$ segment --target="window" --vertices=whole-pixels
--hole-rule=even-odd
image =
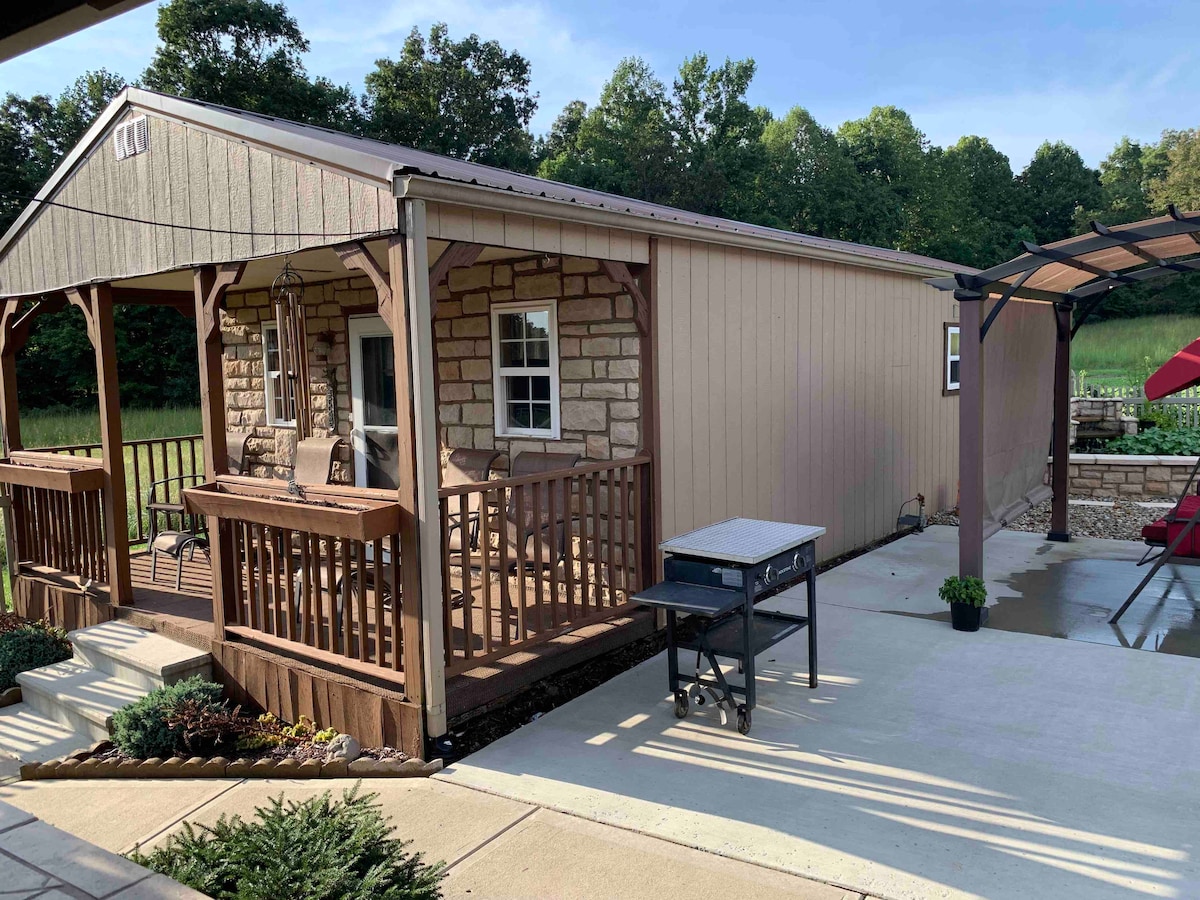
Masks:
[[[557,439],[560,433],[558,342],[555,303],[509,304],[493,306],[491,315],[496,433],[501,435],[527,436]]]
[[[280,351],[278,326],[276,322],[264,323],[262,333],[264,369],[264,383],[266,404],[267,424],[275,426],[295,426],[295,420],[286,408],[287,400],[283,379],[286,375],[283,371]]]
[[[960,346],[960,326],[946,324],[945,329],[946,336],[945,377],[944,391],[948,393],[959,390]]]

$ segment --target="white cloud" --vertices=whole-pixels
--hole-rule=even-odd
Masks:
[[[532,86],[539,95],[538,110],[531,126],[536,134],[547,129],[566,103],[577,98],[593,103],[620,58],[638,51],[627,46],[615,47],[596,37],[581,34],[577,26],[541,0],[493,3],[482,0],[448,0],[434,4],[412,0],[395,0],[386,4],[372,4],[363,12],[371,19],[346,28],[347,11],[343,9],[336,17],[321,9],[295,9],[301,25],[312,44],[310,70],[357,86],[379,56],[393,56],[414,25],[426,32],[433,22],[447,22],[452,37],[459,38],[471,33],[497,41],[506,49],[518,51],[530,61]],[[347,48],[353,47],[351,59],[346,57]]]

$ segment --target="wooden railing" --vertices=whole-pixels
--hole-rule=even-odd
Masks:
[[[162,479],[203,474],[203,435],[187,435],[175,437],[144,439],[124,442],[130,543],[139,543],[146,540],[151,530],[150,514],[146,506],[151,485]],[[46,452],[97,458],[101,456],[102,447],[99,443],[58,446],[46,448]],[[178,498],[178,485],[172,485],[169,498],[173,501]]]
[[[393,492],[333,486],[305,489],[303,499],[290,495],[284,483],[234,476],[221,476],[216,484],[187,491],[189,509],[217,519],[220,538],[230,550],[228,564],[232,570],[222,582],[231,586],[232,597],[226,599],[223,613],[227,632],[307,655],[323,663],[358,663],[381,675],[403,671],[403,606],[398,548],[399,508]]]
[[[626,611],[630,596],[646,584],[652,553],[650,546],[650,457],[640,456],[631,459],[593,463],[532,476],[445,487],[439,492],[442,545],[444,632],[447,675],[453,675],[583,625],[602,621]]]

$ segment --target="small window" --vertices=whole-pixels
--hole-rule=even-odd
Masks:
[[[557,439],[560,433],[558,342],[555,303],[511,304],[492,306],[492,330],[495,418],[497,435],[526,436]]]
[[[958,391],[960,387],[959,379],[960,363],[960,327],[956,325],[946,325],[946,335],[945,392],[951,392]]]
[[[278,325],[274,322],[263,324],[262,338],[263,342],[264,380],[267,419],[268,425],[294,427],[296,421],[287,408],[287,393],[284,388],[284,374],[280,351]]]

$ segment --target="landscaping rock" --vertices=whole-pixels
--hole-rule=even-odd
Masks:
[[[340,734],[328,743],[325,759],[328,762],[341,760],[348,763],[357,760],[361,754],[361,748],[359,743],[353,736],[346,734]]]

